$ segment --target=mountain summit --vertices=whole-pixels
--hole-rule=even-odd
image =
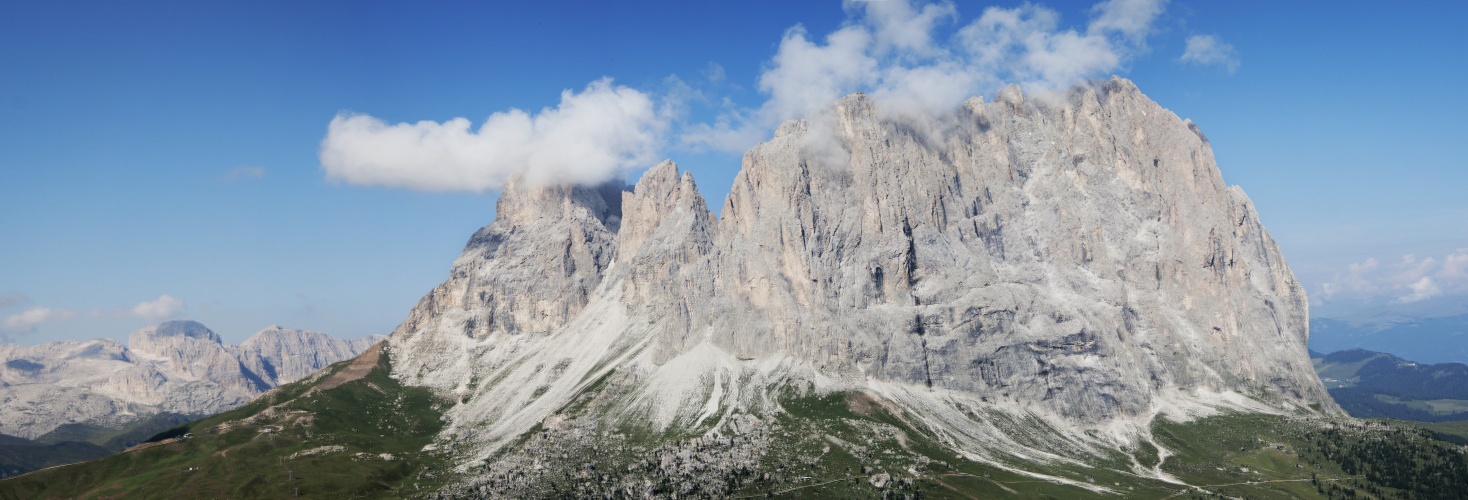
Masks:
[[[473,235],[445,281],[424,297],[384,344],[269,391],[237,409],[174,427],[119,455],[0,482],[19,497],[60,498],[94,493],[256,497],[559,498],[1018,498],[1230,496],[1242,498],[1451,497],[1468,483],[1460,447],[1410,424],[1350,419],[1329,397],[1308,359],[1306,298],[1242,190],[1224,185],[1203,133],[1143,96],[1131,82],[1116,77],[1035,99],[1010,86],[991,103],[974,98],[947,116],[913,118],[860,94],[838,99],[826,114],[783,124],[772,139],[750,150],[717,218],[688,174],[669,161],[651,167],[633,187],[617,181],[588,186],[509,184],[499,199],[496,220]],[[147,333],[170,352],[208,341],[199,331],[163,328]],[[256,343],[261,364],[273,359],[264,331]]]
[[[505,464],[525,433],[570,418],[566,409],[593,400],[598,423],[661,433],[725,436],[735,427],[785,412],[781,391],[815,394],[851,391],[919,421],[964,456],[997,461],[1003,455],[1040,457],[1052,450],[1135,445],[1159,412],[1183,418],[1227,408],[1272,412],[1339,412],[1313,372],[1306,348],[1308,299],[1241,188],[1226,186],[1200,128],[1152,102],[1128,80],[1113,77],[1050,99],[1028,98],[1012,86],[991,102],[972,98],[953,114],[930,122],[885,114],[876,101],[859,93],[838,100],[827,120],[791,121],[746,154],[719,218],[709,211],[690,174],[668,161],[649,170],[635,186],[539,186],[511,183],[499,199],[496,221],[475,233],[444,283],[425,296],[389,338],[394,373],[404,382],[436,388],[464,402],[448,411],[443,440],[466,459]]]
[[[54,342],[31,346],[0,344],[0,399],[6,403],[0,411],[0,434],[35,439],[69,424],[119,431],[163,416],[167,427],[176,424],[178,419],[213,414],[238,406],[274,387],[299,379],[334,362],[353,357],[383,339],[380,335],[351,340],[334,338],[319,332],[273,326],[257,333],[239,345],[225,344],[217,333],[196,321],[171,321],[134,331],[126,344],[112,339]]]

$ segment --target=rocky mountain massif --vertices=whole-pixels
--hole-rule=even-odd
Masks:
[[[173,321],[134,331],[126,344],[112,339],[55,342],[31,346],[0,344],[0,434],[29,439],[38,438],[67,425],[79,424],[107,429],[120,429],[159,414],[202,416],[234,408],[276,386],[297,380],[334,362],[355,356],[382,339],[381,335],[351,340],[337,339],[322,333],[271,326],[238,345],[224,344],[216,333],[194,321]]]
[[[1020,469],[1039,463],[1085,461],[1150,440],[1148,428],[1159,413],[1181,419],[1229,408],[1263,412],[1339,413],[1314,373],[1306,350],[1308,301],[1242,189],[1226,186],[1200,129],[1149,100],[1129,81],[1114,77],[1050,99],[1028,98],[1011,86],[990,102],[975,98],[937,120],[903,118],[860,93],[837,101],[828,116],[785,123],[771,139],[748,152],[718,218],[708,210],[690,175],[668,161],[649,170],[635,186],[506,186],[494,222],[475,233],[445,282],[422,299],[388,341],[395,372],[403,382],[437,389],[458,399],[441,438],[485,492],[535,486],[535,480],[509,480],[543,458],[521,453],[527,431],[609,437],[621,432],[718,438],[738,435],[788,411],[781,396],[855,392],[937,436],[938,441],[969,459]],[[744,460],[757,462],[762,444],[750,443]]]
[[[838,100],[826,114],[783,124],[772,139],[750,150],[717,218],[688,174],[669,162],[650,168],[635,185],[537,186],[514,182],[500,195],[495,222],[475,233],[443,283],[424,297],[380,348],[267,392],[246,406],[172,429],[145,446],[101,460],[0,481],[17,499],[109,495],[485,498],[743,498],[777,496],[849,498],[1176,497],[1188,494],[1245,498],[1439,498],[1463,491],[1468,479],[1462,448],[1410,424],[1359,422],[1342,413],[1315,375],[1307,351],[1307,299],[1241,189],[1224,185],[1203,132],[1148,99],[1128,80],[1115,78],[1041,98],[1008,87],[989,103],[975,97],[949,115],[915,119],[858,94]]]

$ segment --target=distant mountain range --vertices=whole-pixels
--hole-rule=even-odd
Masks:
[[[300,379],[334,362],[353,357],[384,338],[380,335],[346,341],[320,332],[270,326],[238,345],[227,344],[214,332],[196,321],[173,321],[132,332],[127,344],[111,339],[54,342],[32,346],[0,343],[0,478],[60,463],[88,460],[115,453],[179,423],[238,407],[271,388]]]
[[[1468,420],[1468,365],[1460,363],[1420,364],[1390,354],[1360,349],[1352,349],[1328,354],[1311,351],[1312,362],[1335,401],[1351,415],[1360,418],[1387,418],[1425,422],[1442,422]]]
[[[1344,319],[1318,318],[1310,320],[1310,349],[1328,353],[1352,349],[1365,349],[1429,363],[1443,363],[1447,362],[1468,363],[1468,313],[1454,316],[1432,317],[1418,317],[1383,315],[1366,318]]]

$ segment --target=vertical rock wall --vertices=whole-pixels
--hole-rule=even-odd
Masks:
[[[399,372],[411,381],[470,394],[485,384],[505,383],[502,368],[530,363],[571,366],[573,356],[563,346],[596,318],[579,318],[592,302],[614,303],[626,311],[625,341],[605,345],[636,345],[656,367],[708,344],[741,360],[783,359],[855,385],[877,381],[962,393],[987,401],[1033,408],[1086,424],[1148,413],[1177,391],[1237,392],[1280,407],[1334,406],[1311,369],[1306,350],[1308,301],[1242,190],[1225,184],[1199,128],[1148,100],[1129,80],[1115,79],[1075,88],[1059,99],[1033,100],[1011,86],[990,103],[972,98],[951,115],[929,121],[886,117],[871,99],[859,94],[836,101],[828,120],[790,122],[747,153],[718,219],[708,210],[691,177],[669,162],[651,168],[631,190],[615,182],[597,187],[506,187],[495,222],[474,235],[446,282],[424,298],[391,338]],[[536,368],[537,384],[555,381]]]

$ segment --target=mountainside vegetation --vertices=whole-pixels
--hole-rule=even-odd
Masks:
[[[47,498],[450,498],[473,497],[533,498],[756,497],[817,498],[1187,498],[1462,498],[1468,481],[1468,448],[1406,423],[1328,417],[1226,413],[1179,423],[1160,418],[1152,424],[1151,439],[1128,449],[1100,450],[1092,460],[1036,459],[1047,454],[983,458],[960,455],[912,415],[865,392],[816,393],[793,386],[780,393],[781,414],[771,419],[733,418],[732,431],[711,434],[713,424],[660,433],[636,422],[606,419],[603,403],[616,398],[615,376],[600,382],[512,445],[493,462],[462,464],[447,443],[437,442],[443,411],[459,401],[438,397],[425,388],[403,386],[390,376],[391,358],[375,348],[353,362],[341,362],[299,382],[281,386],[239,409],[170,428],[145,444],[100,460],[52,468],[0,481],[0,499]],[[999,429],[1019,433],[1034,422],[1007,422]]]
[[[1360,349],[1352,349],[1328,354],[1312,353],[1312,360],[1318,373],[1325,382],[1331,395],[1344,410],[1357,418],[1385,418],[1426,422],[1444,422],[1468,420],[1468,366],[1460,363],[1420,364],[1388,354]]]
[[[9,477],[52,466],[98,459],[124,450],[147,440],[153,435],[193,419],[185,415],[164,412],[151,415],[117,429],[86,424],[67,424],[35,439],[28,439],[12,436],[0,435],[0,478]]]
[[[351,362],[339,362],[308,378],[274,389],[241,408],[178,426],[154,436],[149,442],[100,460],[42,470],[0,482],[0,498],[278,498],[298,496],[321,498],[393,498],[435,488],[446,466],[440,455],[424,450],[441,428],[439,409],[447,403],[425,389],[405,387],[389,376],[388,358],[374,351]]]

